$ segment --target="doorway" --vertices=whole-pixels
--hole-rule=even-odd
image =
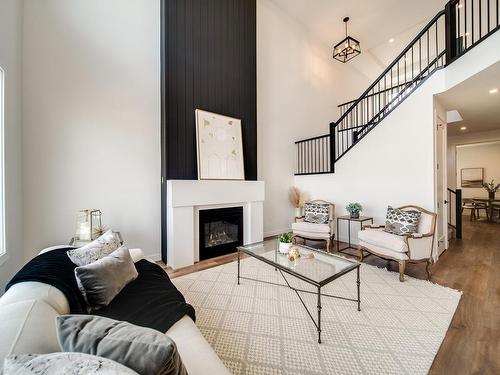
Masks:
[[[448,247],[448,205],[447,172],[447,129],[446,122],[438,115],[436,115],[436,210],[438,215],[437,220],[437,246],[438,256],[442,254]]]

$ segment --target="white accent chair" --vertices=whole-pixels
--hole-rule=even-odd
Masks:
[[[421,212],[421,215],[418,226],[418,232],[410,235],[396,235],[383,231],[385,225],[367,225],[358,233],[359,243],[358,248],[360,252],[360,259],[362,262],[364,255],[364,251],[384,259],[397,261],[399,265],[399,279],[403,283],[405,268],[407,262],[414,263],[426,262],[426,271],[429,280],[430,278],[430,267],[432,263],[432,255],[437,214],[426,210],[417,206],[407,205],[398,208],[405,210],[416,210]]]
[[[330,253],[333,247],[334,229],[334,223],[335,205],[330,202],[322,200],[314,200],[307,203],[328,204],[329,206],[329,214],[328,223],[324,224],[310,223],[304,221],[305,216],[295,217],[295,221],[292,225],[292,230],[294,238],[292,242],[296,243],[297,238],[303,239],[305,244],[306,240],[326,241],[326,251]]]

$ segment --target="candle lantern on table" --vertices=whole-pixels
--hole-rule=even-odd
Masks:
[[[103,234],[102,217],[102,212],[97,209],[85,209],[79,211],[77,219],[77,223],[76,234],[75,238],[80,241],[91,241],[97,238]]]

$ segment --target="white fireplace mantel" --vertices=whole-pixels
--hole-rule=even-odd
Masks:
[[[234,181],[226,180],[222,181],[210,180],[167,180],[167,263],[174,269],[192,265],[199,260],[199,210],[217,208],[243,206],[243,243],[247,244],[262,241],[263,237],[263,202],[265,198],[264,181]]]

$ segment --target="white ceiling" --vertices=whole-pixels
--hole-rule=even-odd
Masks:
[[[333,51],[333,46],[345,37],[345,29],[342,20],[345,16],[350,16],[349,29],[349,35],[361,42],[362,54],[348,63],[371,80],[375,79],[392,60],[434,15],[444,8],[446,0],[303,0],[273,0],[278,6],[306,28],[314,38],[320,41],[327,48]],[[387,42],[391,38],[396,40],[392,43]],[[332,63],[336,63],[332,58]]]
[[[500,63],[496,63],[488,68],[466,80],[460,84],[441,94],[437,95],[438,99],[447,111],[452,110],[458,110],[464,121],[454,122],[448,125],[448,134],[451,135],[500,129]],[[490,94],[489,89],[499,88],[499,92],[495,94]],[[467,130],[463,131],[459,129],[463,126],[467,126]]]

